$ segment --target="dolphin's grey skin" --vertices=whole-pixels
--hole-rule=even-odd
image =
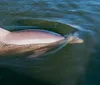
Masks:
[[[32,30],[26,30],[14,32],[11,32],[4,29],[0,28],[0,58],[7,58],[15,56],[18,57],[22,57],[33,58],[39,56],[40,56],[46,53],[54,48],[59,47],[59,46],[64,44],[67,43],[82,43],[83,41],[82,39],[78,38],[75,34],[71,34],[66,37],[62,36],[59,34],[52,32],[49,31],[36,29]]]

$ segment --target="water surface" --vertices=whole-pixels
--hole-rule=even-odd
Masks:
[[[78,30],[79,35],[83,40],[84,38],[84,43],[82,44],[75,44],[71,45],[71,44],[67,45],[62,49],[57,52],[32,61],[24,62],[25,61],[20,62],[16,62],[11,60],[5,62],[9,63],[9,65],[1,65],[0,72],[0,81],[1,85],[8,85],[6,84],[14,85],[19,85],[17,84],[26,85],[55,85],[100,85],[100,80],[99,82],[100,76],[100,55],[100,29],[99,31],[100,23],[100,1],[98,0],[88,0],[90,1],[84,0],[0,0],[0,27],[2,27],[8,30],[14,31],[24,29],[43,29],[48,30],[62,34],[68,34],[74,31],[74,30]]]

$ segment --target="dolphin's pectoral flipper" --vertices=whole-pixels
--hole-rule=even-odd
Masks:
[[[33,58],[41,56],[47,52],[48,50],[48,48],[44,48],[36,50],[32,53],[32,54],[27,57],[29,58]]]

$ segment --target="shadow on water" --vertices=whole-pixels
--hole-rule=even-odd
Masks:
[[[34,79],[33,78],[22,73],[19,73],[9,68],[5,67],[2,67],[1,65],[0,70],[0,85],[49,85],[49,84],[40,80]]]
[[[84,74],[82,75],[81,76],[78,80],[77,85],[100,85],[100,43],[99,45],[100,41],[99,36],[100,36],[98,32],[94,33],[90,36],[92,36],[92,41],[91,40],[91,38],[89,41],[90,43],[87,42],[89,47],[93,47],[90,49],[91,52],[89,56],[88,57],[88,61],[85,66]],[[91,45],[91,42],[92,43],[93,44],[93,45]],[[87,38],[88,39],[91,37]]]
[[[85,75],[83,76],[83,80],[81,82],[82,84],[80,85],[100,85],[100,47],[98,43],[94,48],[95,51],[91,54],[91,56],[90,60],[89,60],[85,71]]]

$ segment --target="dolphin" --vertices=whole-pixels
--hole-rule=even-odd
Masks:
[[[14,58],[12,57],[16,56],[16,58],[21,58],[19,57],[26,58],[32,58],[39,57],[47,53],[53,49],[55,48],[59,48],[61,46],[65,44],[72,43],[82,43],[83,41],[83,40],[79,38],[76,34],[77,33],[72,33],[68,35],[63,36],[63,35],[53,32],[45,30],[37,29],[32,29],[34,30],[30,29],[17,31],[13,31],[11,32],[2,28],[0,28],[0,59],[3,58],[3,59],[8,58]]]

